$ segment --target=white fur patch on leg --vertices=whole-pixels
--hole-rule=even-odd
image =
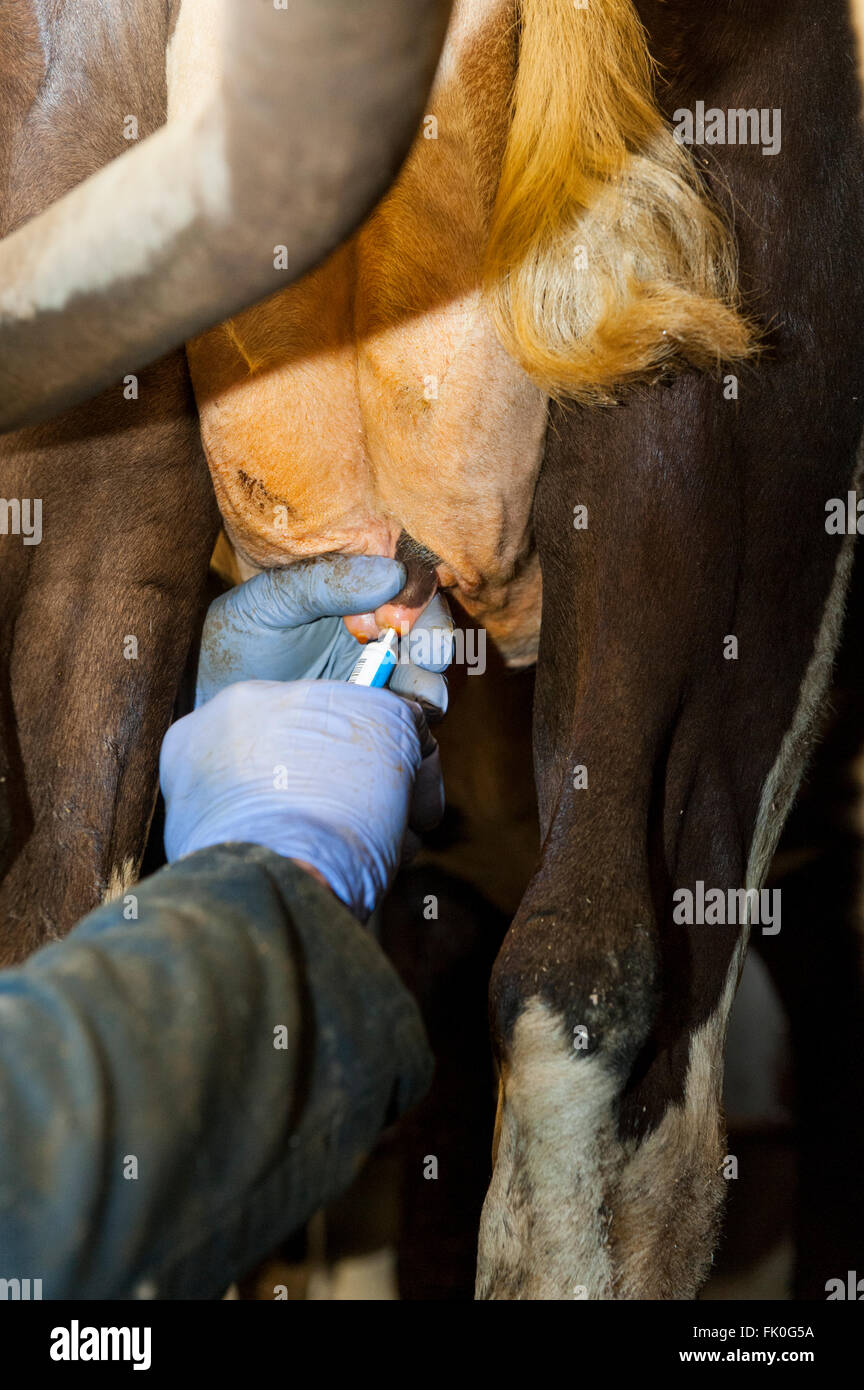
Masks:
[[[692,1039],[683,1103],[670,1105],[660,1124],[643,1140],[621,1141],[616,1116],[621,1081],[599,1057],[572,1054],[562,1019],[540,999],[532,999],[515,1025],[510,1059],[503,1075],[496,1163],[481,1220],[476,1297],[483,1299],[595,1300],[693,1298],[707,1274],[723,1195],[720,1091],[726,1023],[738,976],[743,941],[734,955],[718,1008]]]
[[[516,1022],[510,1063],[503,1074],[496,1165],[481,1217],[477,1286],[478,1299],[531,1299],[600,1298],[609,1293],[612,1275],[604,1201],[607,1158],[616,1154],[612,1106],[621,1084],[598,1057],[577,1056],[568,1046],[562,1021],[544,1002],[534,998]]]
[[[112,868],[105,891],[102,897],[102,902],[107,903],[117,900],[125,894],[138,880],[138,876],[135,866],[135,862],[131,856],[126,856],[120,865],[116,865]]]

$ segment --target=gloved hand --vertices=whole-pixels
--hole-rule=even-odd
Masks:
[[[207,846],[234,841],[259,844],[316,868],[337,895],[362,921],[368,917],[395,877],[409,817],[416,831],[432,828],[444,809],[437,750],[423,758],[423,739],[429,737],[420,708],[389,692],[330,681],[303,680],[294,682],[252,681],[232,685],[170,728],[161,747],[160,775],[166,808],[165,847],[169,862]]]
[[[340,621],[343,616],[373,610],[397,594],[405,584],[406,572],[401,563],[382,557],[334,556],[265,571],[212,602],[204,626],[198,668],[195,705],[197,709],[228,684],[246,680],[296,681],[303,679],[346,680],[363,650]],[[407,639],[410,663],[401,658],[388,688],[408,698],[426,700],[446,712],[448,688],[443,673],[451,660],[453,623],[444,599],[436,594]]]

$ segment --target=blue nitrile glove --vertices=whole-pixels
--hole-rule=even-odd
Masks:
[[[389,886],[398,868],[410,815],[417,830],[429,829],[444,809],[437,752],[424,759],[425,722],[418,706],[383,690],[363,688],[340,682],[303,680],[294,682],[252,681],[232,685],[169,729],[162,746],[160,773],[166,808],[165,847],[169,861],[222,842],[256,843],[315,868],[356,916],[365,921]]]
[[[401,591],[407,574],[400,563],[383,557],[331,556],[263,572],[212,602],[204,624],[198,668],[195,705],[197,709],[227,685],[246,680],[347,679],[363,649],[347,631],[341,617],[374,610]],[[437,594],[415,625],[407,642],[411,663],[401,660],[389,683],[393,692],[410,698],[426,700],[446,712],[447,705],[446,669],[452,657],[453,622],[444,599]]]

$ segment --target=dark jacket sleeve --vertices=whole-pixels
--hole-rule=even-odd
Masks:
[[[91,913],[64,942],[42,950],[20,968],[0,973],[0,1278],[41,1280],[43,1298],[214,1298],[323,1204],[348,1186],[383,1126],[423,1096],[433,1068],[418,1010],[373,938],[334,897],[297,866],[260,847],[233,845],[204,850],[155,874],[131,890],[132,897]]]

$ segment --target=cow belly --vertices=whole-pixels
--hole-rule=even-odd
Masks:
[[[189,358],[201,417],[202,435],[226,528],[241,556],[261,567],[331,551],[392,554],[403,532],[439,558],[438,577],[491,632],[512,662],[533,660],[539,626],[539,572],[530,541],[530,510],[545,428],[546,398],[503,350],[485,313],[480,285],[491,211],[508,127],[508,99],[514,71],[513,0],[458,0],[424,126],[393,189],[363,227],[313,275],[189,344]]]

